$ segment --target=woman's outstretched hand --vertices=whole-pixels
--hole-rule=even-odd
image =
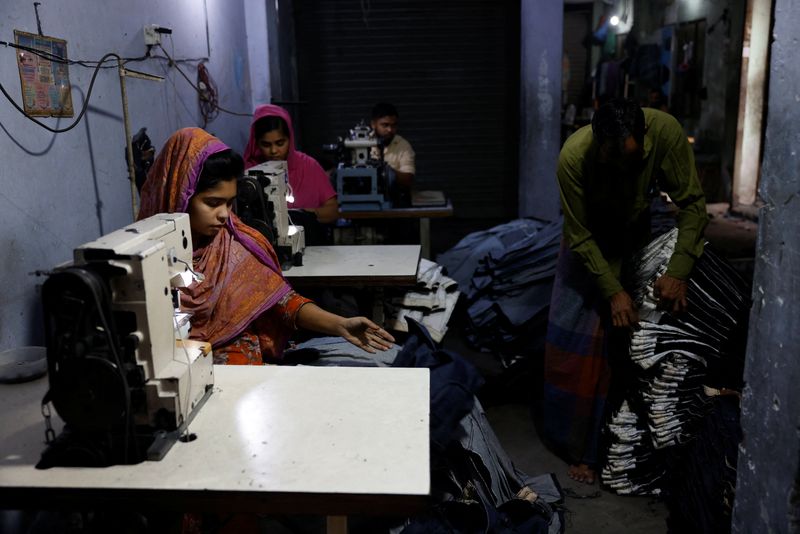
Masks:
[[[352,344],[370,353],[374,353],[378,350],[386,350],[390,348],[395,340],[389,333],[370,320],[363,316],[347,318],[325,311],[312,302],[308,302],[297,311],[296,322],[297,326],[313,331],[342,337]]]
[[[359,316],[360,317],[343,318],[339,326],[340,330],[339,335],[354,345],[370,353],[376,353],[377,350],[386,350],[390,348],[395,340],[389,333],[379,326],[365,317]]]

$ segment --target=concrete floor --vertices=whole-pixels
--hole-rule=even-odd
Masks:
[[[667,531],[665,521],[668,514],[664,504],[655,499],[644,497],[622,497],[602,489],[597,483],[591,486],[575,482],[566,476],[567,464],[546,449],[537,435],[528,407],[518,404],[505,404],[487,408],[487,416],[498,437],[517,467],[527,473],[536,474],[547,472],[555,473],[563,489],[572,491],[578,496],[589,496],[589,498],[566,497],[566,532],[577,533],[610,534],[624,532],[632,534],[655,534]],[[599,492],[599,496],[591,497]]]
[[[539,439],[531,412],[541,390],[541,362],[535,362],[513,374],[506,371],[492,355],[471,350],[463,338],[459,315],[455,314],[444,342],[445,347],[460,354],[474,363],[488,381],[480,395],[490,422],[504,447],[518,468],[531,475],[549,472],[554,473],[565,490],[571,490],[575,496],[566,496],[566,532],[602,534],[607,533],[655,534],[667,531],[666,522],[668,512],[664,504],[655,498],[619,496],[600,487],[597,482],[591,486],[572,481],[566,476],[567,464],[547,449]],[[748,282],[752,280],[753,264],[758,224],[751,220],[730,215],[726,204],[709,205],[710,220],[705,235],[718,251],[729,259]],[[446,250],[469,232],[492,227],[494,220],[483,226],[477,221],[440,220],[433,223],[433,236],[434,252]]]
[[[476,365],[487,381],[479,395],[486,411],[487,417],[504,448],[519,469],[528,474],[554,473],[563,489],[575,495],[566,497],[565,531],[572,533],[615,534],[621,532],[636,534],[655,534],[666,532],[667,511],[664,505],[656,499],[641,497],[622,497],[601,488],[597,482],[591,486],[573,481],[566,476],[567,464],[547,449],[538,436],[532,414],[533,405],[536,400],[536,390],[541,392],[540,371],[520,370],[515,377],[504,371],[491,354],[477,352],[470,349],[458,333],[457,329],[449,331],[444,343],[445,347],[465,357]]]

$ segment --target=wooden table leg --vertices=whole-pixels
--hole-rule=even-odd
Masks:
[[[347,534],[348,530],[347,523],[347,516],[327,516],[326,529],[327,534]]]
[[[421,253],[421,257],[427,259],[431,259],[430,226],[430,218],[424,217],[419,219]]]
[[[370,292],[372,299],[372,320],[379,325],[383,325],[385,320],[384,305],[384,291],[382,287],[371,288]]]

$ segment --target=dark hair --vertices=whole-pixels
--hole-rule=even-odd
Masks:
[[[385,102],[381,102],[372,107],[372,119],[375,120],[388,116],[392,116],[399,117],[398,111],[395,106],[389,103]]]
[[[621,149],[625,139],[632,136],[640,145],[643,141],[645,130],[644,114],[639,104],[632,100],[620,98],[613,98],[599,107],[592,119],[592,130],[595,140],[601,145],[609,142]]]
[[[260,139],[265,134],[272,131],[277,130],[281,131],[287,138],[290,136],[288,125],[284,119],[278,116],[273,115],[267,116],[257,120],[254,126],[254,132],[256,140]]]
[[[208,157],[205,162],[197,183],[194,194],[200,193],[213,188],[220,182],[239,178],[244,173],[244,162],[241,156],[235,151],[229,149],[214,154]]]

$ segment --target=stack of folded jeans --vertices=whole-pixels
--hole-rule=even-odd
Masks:
[[[706,375],[703,369],[689,359],[677,355],[660,363],[654,374],[640,377],[640,399],[643,411],[648,414],[647,421],[651,439],[656,450],[681,443],[692,430],[693,424],[703,412],[696,412],[697,408],[703,406],[706,400],[701,395],[702,385]]]
[[[467,292],[470,287],[473,275],[480,262],[490,254],[498,254],[519,240],[536,233],[548,223],[531,219],[517,219],[488,229],[470,233],[449,250],[437,256],[436,262],[444,266],[449,276],[457,281],[462,292]]]
[[[395,291],[387,294],[384,304],[385,323],[386,327],[397,331],[408,332],[406,318],[410,318],[424,325],[434,340],[440,342],[446,333],[449,321],[456,306],[460,294],[456,281],[444,275],[442,266],[422,258],[420,262],[417,274],[417,285],[414,290],[406,291]]]
[[[713,392],[722,389],[741,390],[748,311],[750,306],[747,286],[737,273],[708,246],[696,264],[688,284],[688,311],[677,316],[657,309],[652,285],[665,271],[676,242],[677,230],[673,230],[656,239],[644,249],[632,264],[631,280],[632,294],[640,313],[640,328],[631,335],[629,358],[633,375],[624,396],[625,401],[613,415],[606,431],[610,441],[606,465],[602,472],[603,482],[621,494],[658,494],[673,481],[675,469],[668,469],[666,458],[681,453],[686,444],[694,440],[713,406]]]
[[[649,441],[650,435],[646,425],[630,407],[626,400],[609,421],[606,429],[611,440],[602,474],[603,484],[620,495],[658,495],[661,491],[660,486],[664,481],[666,470],[663,452],[655,449]]]
[[[438,261],[444,265],[466,295],[467,317],[467,338],[475,348],[500,355],[504,364],[509,356],[532,353],[543,347],[546,323],[561,235],[561,220],[550,223],[526,219],[519,219],[487,231],[470,234],[449,251],[439,256]]]
[[[737,447],[742,438],[739,416],[739,398],[735,395],[716,395],[711,402],[709,413],[702,420],[694,439],[677,454],[672,455],[668,460],[671,481],[665,492],[670,515],[667,521],[669,532],[709,532],[722,533],[730,531],[736,481]]]

